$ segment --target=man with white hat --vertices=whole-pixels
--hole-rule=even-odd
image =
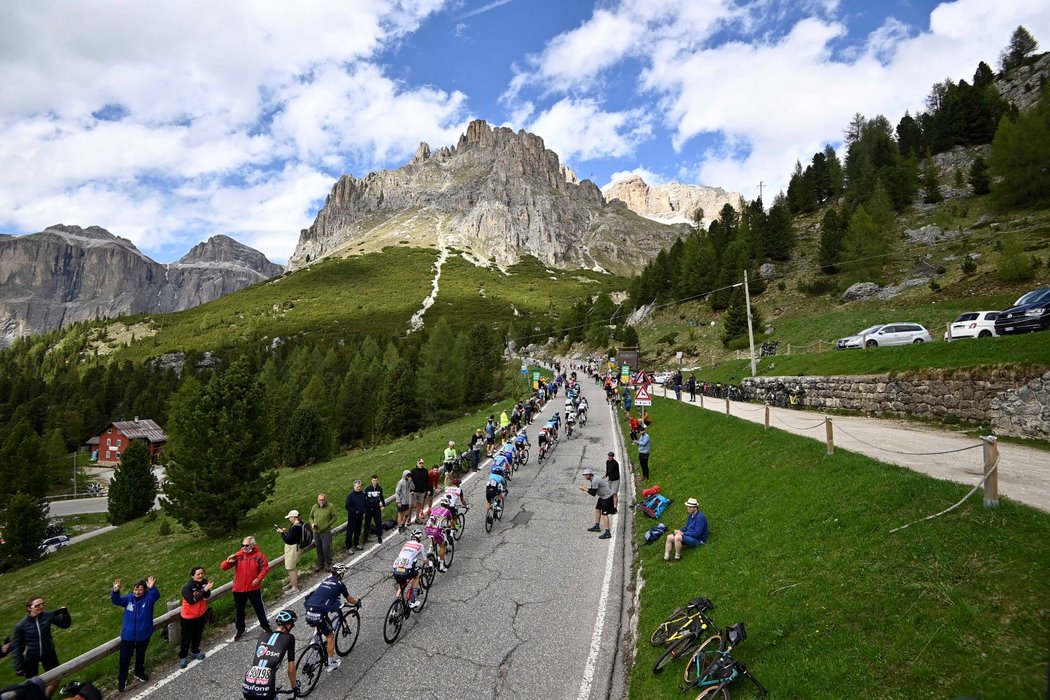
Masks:
[[[685,503],[689,514],[684,528],[668,534],[666,539],[664,560],[669,562],[672,546],[675,550],[674,561],[680,560],[683,545],[692,548],[706,543],[708,536],[708,522],[706,516],[699,511],[697,499],[690,497]]]
[[[288,573],[290,585],[287,592],[295,594],[299,592],[297,566],[301,552],[299,547],[303,537],[303,530],[302,521],[298,510],[292,509],[285,517],[292,524],[286,528],[275,527],[284,542],[284,566]]]
[[[593,532],[602,532],[598,539],[607,539],[611,538],[609,515],[614,511],[613,498],[614,493],[609,484],[604,478],[596,477],[591,469],[585,469],[582,474],[589,484],[579,486],[581,491],[597,496],[595,511],[595,524],[587,530]],[[604,533],[602,529],[601,524],[604,524]]]

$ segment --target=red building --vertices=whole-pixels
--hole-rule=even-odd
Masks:
[[[136,417],[134,421],[120,421],[111,423],[97,436],[90,439],[87,443],[92,451],[92,460],[102,466],[117,466],[124,450],[133,440],[143,440],[148,447],[151,463],[157,463],[159,455],[167,441],[166,435],[161,427],[153,420],[140,420]]]

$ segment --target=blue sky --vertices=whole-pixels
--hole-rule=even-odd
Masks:
[[[422,140],[434,148],[454,144],[470,119],[536,132],[577,174],[603,186],[632,173],[652,183],[669,180],[723,187],[753,199],[763,181],[767,200],[785,185],[796,159],[805,162],[827,143],[838,145],[852,114],[883,114],[895,124],[905,111],[920,112],[934,82],[971,78],[981,59],[998,68],[998,56],[1019,24],[1050,50],[1050,4],[1042,0],[869,1],[825,0],[319,0],[310,3],[86,0],[51,3],[11,0],[0,8],[0,233],[32,233],[55,223],[103,226],[162,262],[174,261],[200,240],[222,232],[284,263],[337,177],[402,166]]]

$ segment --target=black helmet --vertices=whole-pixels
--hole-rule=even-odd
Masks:
[[[297,621],[297,614],[293,610],[285,609],[280,611],[275,615],[274,620],[276,625],[291,626]]]

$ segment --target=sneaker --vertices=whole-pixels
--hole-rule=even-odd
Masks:
[[[330,672],[340,667],[341,663],[341,659],[337,658],[331,658],[328,662],[327,667],[327,671]]]
[[[206,654],[203,652],[196,652],[198,653],[193,653],[190,655],[193,659],[198,660],[203,660],[206,658]]]
[[[180,669],[184,669],[187,668],[188,664],[188,659],[186,658],[180,658],[178,661],[178,665]]]
[[[118,684],[117,688],[118,692],[125,692],[126,688],[126,683],[124,682],[118,682]]]
[[[133,674],[135,678],[143,682],[148,682],[149,678],[148,674],[144,671],[135,671]]]
[[[438,571],[443,573],[448,571],[446,564],[444,562],[440,562],[438,566]]]
[[[419,611],[422,606],[422,602],[420,601],[414,601],[409,604],[409,607],[414,611]]]
[[[297,587],[290,587],[287,592],[290,594],[297,594],[301,590]]]
[[[587,528],[587,531],[592,532],[601,532],[601,529],[599,525],[595,524],[595,525],[589,528]]]
[[[240,630],[235,633],[233,640],[235,642],[239,641],[243,636],[246,632],[244,630]]]
[[[360,551],[364,550],[364,546],[359,544],[360,545],[356,545],[354,549],[358,551]]]
[[[602,534],[600,535],[598,539],[608,539],[612,537],[610,532],[611,531],[607,530]]]
[[[383,541],[382,538],[383,537],[378,537],[377,540],[377,544],[381,545]]]

